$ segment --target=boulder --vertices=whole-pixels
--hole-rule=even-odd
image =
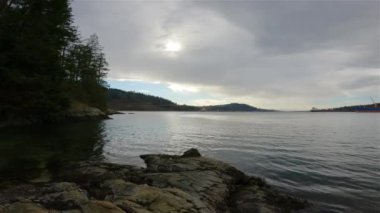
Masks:
[[[136,213],[168,213],[177,212],[200,213],[213,213],[232,212],[237,213],[254,212],[289,212],[309,207],[307,201],[279,193],[271,187],[261,178],[247,176],[242,172],[226,163],[205,157],[201,157],[196,149],[187,150],[183,155],[141,155],[147,166],[146,168],[124,165],[120,165],[101,162],[83,162],[69,163],[54,171],[50,182],[46,183],[42,182],[25,184],[10,185],[6,188],[0,190],[0,212],[68,212],[73,213],[82,212],[87,213],[106,212],[117,213],[121,212]]]
[[[83,103],[75,101],[72,101],[72,102],[69,108],[66,112],[66,117],[73,120],[85,120],[93,118],[94,119],[105,119],[109,118],[106,113],[105,113],[99,109],[94,107],[91,107]]]
[[[39,195],[35,196],[33,200],[45,206],[53,209],[62,210],[79,209],[81,206],[89,201],[86,190],[82,189],[74,183],[66,182],[59,182],[57,183],[49,184],[45,186],[39,191]]]
[[[193,148],[192,148],[188,150],[183,153],[182,157],[186,158],[187,157],[201,157],[201,155],[197,149]]]

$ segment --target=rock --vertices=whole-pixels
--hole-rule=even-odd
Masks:
[[[206,208],[219,212],[269,212],[282,211],[286,212],[292,209],[304,208],[308,206],[304,201],[295,199],[289,199],[270,189],[263,179],[254,177],[248,177],[242,172],[228,164],[215,160],[204,157],[197,157],[197,154],[189,156],[187,153],[195,153],[198,151],[187,151],[182,156],[166,155],[145,155],[141,156],[147,166],[147,174],[144,174],[148,184],[154,186],[162,188],[167,187],[174,187],[182,190],[188,193],[202,201]],[[232,208],[226,204],[232,205]]]
[[[185,158],[190,157],[201,157],[201,155],[197,149],[193,148],[190,149],[184,152],[185,153],[181,156]]]
[[[109,181],[106,181],[102,187],[107,188],[112,191],[111,195],[107,196],[106,199],[111,201],[116,204],[120,207],[127,211],[132,209],[134,211],[140,211],[143,209],[148,210],[152,210],[155,212],[196,212],[195,208],[196,209],[200,209],[204,207],[204,205],[198,205],[200,202],[190,195],[186,193],[181,190],[174,188],[161,188],[145,185],[139,185],[128,182],[124,182],[123,180],[113,180]]]
[[[245,174],[233,167],[225,163],[204,157],[196,157],[192,158],[186,157],[186,153],[192,153],[193,151],[188,150],[183,156],[151,155],[145,155],[141,156],[147,165],[147,169],[148,173],[144,175],[150,185],[158,187],[174,187],[182,190],[202,201],[204,207],[208,209],[213,209],[219,212],[223,212],[227,211],[228,198],[231,192],[235,188],[235,184],[243,182],[248,178]]]
[[[110,118],[104,112],[97,108],[93,107],[91,107],[85,104],[80,102],[72,101],[70,108],[67,110],[66,115],[69,119],[76,120],[86,120],[92,118],[96,119],[100,118],[101,119],[105,119]]]
[[[78,208],[85,203],[87,203],[89,200],[87,196],[87,192],[79,187],[79,186],[73,183],[65,182],[56,183],[50,184],[42,188],[41,195],[37,196],[34,200],[50,208],[61,210],[77,209]]]
[[[17,202],[29,202],[38,192],[35,186],[31,184],[18,184],[14,186],[12,186],[10,182],[6,185],[9,187],[2,186],[2,190],[0,190],[0,206],[3,204],[9,204]]]
[[[111,202],[105,201],[93,200],[95,201],[91,201],[86,204],[82,206],[81,211],[82,209],[82,213],[125,213],[125,211],[124,211]]]
[[[69,163],[54,171],[50,182],[39,181],[35,183],[12,185],[0,190],[0,212],[47,212],[56,213],[60,212],[75,213],[106,212],[117,213],[121,212],[136,213],[170,213],[174,212],[205,213],[232,212],[237,213],[254,212],[289,212],[302,209],[310,206],[306,201],[276,192],[263,179],[255,177],[249,177],[234,167],[223,162],[200,156],[199,152],[194,148],[181,155],[141,155],[147,165],[146,169],[133,166],[96,162],[85,162]]]
[[[200,207],[205,212],[213,212],[214,209],[225,210],[227,209],[227,204],[226,199],[229,195],[229,189],[227,183],[223,181],[231,181],[220,177],[220,176],[217,172],[213,171],[185,171],[187,172],[163,173],[150,173],[146,175],[149,184],[160,188],[164,188],[173,187],[191,195],[194,199],[199,209]]]
[[[257,185],[253,184],[247,185],[239,188],[231,195],[230,202],[232,212],[240,213],[251,212],[286,212],[291,212],[291,210],[300,210],[305,208],[310,205],[307,201],[284,195],[272,190],[267,187],[261,187]]]
[[[107,115],[120,114],[125,114],[122,112],[111,109],[107,109],[106,113]]]
[[[197,171],[205,171],[207,170],[216,171],[223,174],[224,176],[233,177],[233,182],[243,182],[248,180],[248,177],[242,172],[238,170],[230,165],[223,162],[208,158],[205,157],[187,158],[171,155],[143,155],[139,157],[141,157],[145,162],[147,166],[147,171],[150,172],[155,173],[159,172],[163,173],[172,172]]]
[[[0,208],[1,212],[14,213],[49,213],[49,211],[40,205],[35,203],[25,202],[16,202],[9,205],[2,209]]]
[[[152,211],[148,210],[144,207],[138,204],[128,200],[119,200],[121,201],[117,201],[117,204],[120,208],[129,213],[152,213]]]
[[[45,169],[44,169],[39,173],[41,174],[37,177],[31,180],[30,181],[30,182],[35,183],[46,183],[50,181],[51,179],[51,174],[49,170]]]

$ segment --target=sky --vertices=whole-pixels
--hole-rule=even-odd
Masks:
[[[75,24],[84,38],[94,33],[98,35],[109,64],[110,70],[106,79],[111,87],[164,97],[180,104],[199,105],[223,104],[235,102],[244,103],[261,108],[291,110],[307,110],[313,107],[325,108],[348,105],[372,103],[370,97],[380,103],[380,0],[352,0],[249,0],[225,1],[207,0],[203,1],[179,0],[154,1],[132,0],[74,0],[72,4]]]

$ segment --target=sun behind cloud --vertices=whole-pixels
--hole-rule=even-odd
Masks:
[[[177,52],[181,51],[182,47],[182,44],[180,42],[172,40],[169,40],[165,42],[164,47],[164,51],[171,52]]]

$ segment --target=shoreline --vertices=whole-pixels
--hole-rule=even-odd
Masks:
[[[11,185],[0,190],[0,212],[58,212],[62,211],[77,212],[134,212],[138,213],[161,212],[235,212],[289,212],[306,208],[311,205],[308,201],[285,194],[280,193],[274,189],[261,178],[248,176],[229,164],[201,156],[197,149],[190,149],[182,155],[166,155],[156,154],[139,156],[145,161],[146,168],[128,165],[121,165],[109,163],[87,161],[74,163],[67,163],[60,167],[56,167],[51,177],[28,183]]]

